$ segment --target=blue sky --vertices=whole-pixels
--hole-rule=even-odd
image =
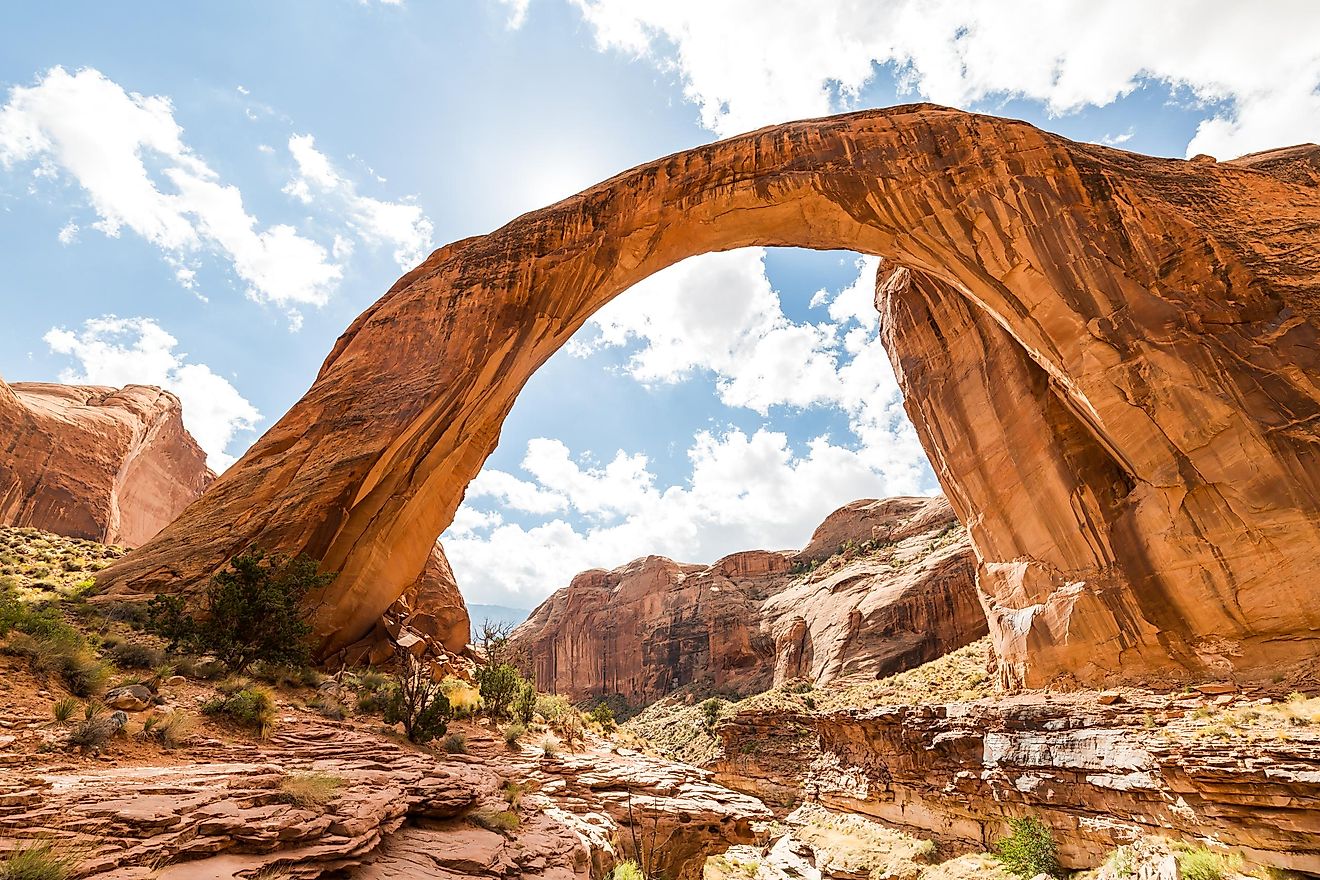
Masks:
[[[304,391],[337,334],[405,270],[437,245],[480,232],[653,157],[777,121],[922,99],[1021,118],[1071,137],[1159,155],[1233,154],[1320,138],[1320,20],[1309,3],[1279,2],[1267,18],[1237,3],[920,2],[529,0],[306,2],[8,4],[0,14],[0,241],[4,250],[0,374],[7,379],[167,385],[185,401],[185,420],[219,470],[240,453]],[[799,546],[826,512],[856,497],[937,490],[897,398],[867,302],[875,263],[850,254],[752,250],[698,258],[657,276],[612,304],[534,378],[506,424],[502,441],[444,541],[469,599],[529,607],[584,567],[617,565],[647,551],[699,562],[748,546]]]

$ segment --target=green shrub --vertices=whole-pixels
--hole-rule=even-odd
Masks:
[[[509,805],[511,809],[517,809],[521,801],[522,794],[526,791],[528,786],[518,783],[512,780],[506,780],[501,787],[501,794]]]
[[[77,852],[57,848],[57,843],[49,839],[24,844],[0,861],[0,880],[67,880],[75,875],[83,859]]]
[[[79,704],[79,700],[73,696],[68,696],[57,701],[52,708],[52,713],[55,720],[62,724],[68,723],[72,718]]]
[[[1057,847],[1049,827],[1034,817],[1008,819],[1010,834],[996,841],[994,849],[996,855],[1008,871],[1022,878],[1031,878],[1041,874],[1057,877],[1063,876],[1058,858]]]
[[[163,715],[153,715],[148,717],[143,725],[143,736],[156,742],[166,749],[174,749],[186,742],[193,732],[193,717],[181,710],[176,710]]]
[[[462,732],[456,732],[446,737],[443,744],[444,750],[450,754],[466,754],[468,750],[467,738]]]
[[[573,711],[573,707],[563,695],[553,694],[538,694],[535,703],[535,714],[539,715],[548,723],[553,725],[563,714],[569,711]]]
[[[535,687],[531,681],[526,681],[521,684],[513,701],[512,711],[513,717],[524,725],[531,723],[536,711],[537,696]]]
[[[270,691],[263,687],[248,685],[211,699],[202,706],[203,713],[212,716],[222,717],[240,726],[254,730],[259,736],[266,737],[274,725],[278,713]]]
[[[1241,858],[1235,854],[1216,851],[1201,847],[1181,854],[1177,857],[1180,879],[1185,880],[1223,880],[1229,875],[1238,871],[1241,867]]]
[[[633,860],[626,860],[615,865],[609,876],[610,880],[647,880],[647,879],[639,864]]]
[[[713,697],[703,701],[700,705],[703,724],[707,731],[712,731],[722,715],[726,702],[719,698]]]
[[[434,682],[430,674],[415,657],[408,655],[405,662],[405,667],[396,678],[391,688],[384,709],[384,719],[387,724],[403,723],[405,733],[410,741],[420,744],[430,742],[445,733],[450,716],[450,704],[440,685]]]
[[[215,655],[233,672],[241,672],[256,661],[280,665],[306,666],[309,660],[311,627],[300,604],[308,593],[327,584],[334,575],[318,573],[316,561],[304,556],[293,558],[250,551],[234,558],[226,569],[213,576],[207,588],[204,605],[198,617],[185,613],[183,597],[160,594],[149,602],[150,629],[170,641],[170,651],[187,651]]]
[[[516,722],[506,727],[503,732],[503,737],[507,747],[512,748],[517,745],[522,736],[526,735],[526,726],[520,722]]]
[[[344,780],[336,776],[315,772],[289,774],[281,780],[280,789],[283,798],[288,802],[303,808],[320,807],[331,801],[342,785]]]
[[[475,810],[467,817],[476,824],[488,830],[504,833],[510,832],[517,829],[521,823],[517,814],[511,811],[483,810]]]
[[[598,724],[606,730],[611,730],[616,726],[613,712],[608,704],[601,702],[594,707],[588,717],[593,722]]]
[[[153,669],[163,662],[163,655],[158,649],[139,643],[125,642],[108,645],[107,656],[117,666],[127,669]],[[104,642],[103,647],[107,646]]]
[[[523,683],[517,670],[511,665],[502,663],[497,665],[488,665],[477,668],[476,679],[486,713],[492,718],[498,720],[506,716],[514,699],[518,695]]]

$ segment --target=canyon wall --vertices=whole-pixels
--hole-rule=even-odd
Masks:
[[[1302,147],[1225,162],[1152,158],[1068,140],[1019,122],[919,104],[783,124],[649,162],[493,232],[445,245],[399,281],[340,336],[307,394],[169,528],[98,578],[113,595],[194,589],[239,549],[254,543],[315,557],[339,576],[310,604],[323,655],[358,640],[420,574],[528,378],[604,304],[646,276],[694,254],[754,245],[844,249],[886,257],[908,277],[885,302],[887,335],[915,418],[947,496],[970,527],[1006,684],[1265,677],[1320,650],[1320,591],[1313,590],[1320,539],[1320,148]],[[938,359],[929,369],[915,362],[925,352]]]
[[[1211,840],[1237,850],[1256,864],[1320,874],[1320,781],[1314,769],[1320,759],[1320,734],[1310,725],[1279,731],[1249,719],[1280,711],[1279,703],[1186,696],[1179,698],[1129,691],[1126,698],[1111,694],[1040,695],[940,705],[901,705],[824,713],[758,709],[736,714],[719,726],[724,755],[711,765],[719,782],[781,805],[812,801],[844,813],[858,813],[941,842],[946,852],[987,850],[1007,831],[1010,818],[1034,817],[1052,828],[1065,867],[1088,868],[1101,864],[1115,848],[1144,835],[1165,835],[1184,840]]]
[[[795,678],[821,684],[850,678],[875,679],[925,662],[986,634],[986,621],[974,589],[975,562],[964,532],[943,497],[857,501],[830,515],[803,552],[751,551],[732,554],[709,566],[683,564],[658,556],[644,557],[613,570],[585,571],[539,606],[511,637],[512,650],[539,687],[577,699],[617,694],[633,705],[649,703],[684,686],[701,693],[752,694]]]
[[[0,379],[0,525],[32,527],[62,535],[133,547],[147,542],[201,494],[216,476],[206,466],[205,455],[183,426],[180,403],[174,395],[151,386],[129,385],[122,389],[35,383],[6,384]]]

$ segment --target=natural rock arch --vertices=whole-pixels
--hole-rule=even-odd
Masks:
[[[100,578],[111,593],[151,593],[194,586],[241,548],[253,543],[311,554],[340,575],[316,600],[315,623],[327,653],[355,640],[418,575],[527,379],[602,305],[644,277],[694,254],[757,245],[852,250],[886,257],[877,293],[888,344],[924,445],[978,552],[980,584],[1008,682],[1038,683],[1066,673],[1080,680],[1257,672],[1314,655],[1320,630],[1320,386],[1320,160],[1304,148],[1231,163],[1155,159],[1068,141],[1025,124],[922,104],[787,124],[686,151],[643,165],[490,233],[444,246],[400,280],[341,335],[307,394],[169,528]]]

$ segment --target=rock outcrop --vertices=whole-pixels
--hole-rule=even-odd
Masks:
[[[205,463],[205,455],[183,426],[180,403],[174,395],[151,386],[130,385],[123,388],[27,383],[8,385],[0,380],[0,525],[32,527],[66,536],[134,547],[147,542],[199,496],[215,477]]]
[[[470,637],[470,621],[467,608],[441,544],[437,542],[424,570],[404,594],[390,606],[366,636],[341,651],[326,664],[330,666],[384,665],[401,652],[423,659],[428,657],[442,671],[453,671],[459,656],[465,653]]]
[[[528,379],[598,308],[646,276],[694,254],[751,245],[845,248],[886,257],[906,276],[885,278],[885,327],[913,415],[946,493],[971,530],[1006,682],[1034,685],[1066,675],[1083,682],[1263,677],[1316,653],[1320,640],[1320,592],[1313,589],[1320,536],[1320,187],[1315,184],[1315,146],[1220,163],[1153,158],[1065,139],[1017,122],[921,104],[786,124],[696,148],[646,164],[490,233],[449,244],[406,275],[339,338],[308,393],[189,512],[100,579],[109,591],[152,593],[200,584],[239,548],[253,543],[312,555],[340,576],[311,605],[326,653],[358,640],[415,579],[498,437],[501,425]]]
[[[1215,842],[1239,851],[1255,864],[1320,874],[1320,733],[1309,719],[1317,711],[1314,699],[1304,706],[1243,697],[1165,696],[1128,690],[1121,694],[1034,695],[942,705],[903,705],[825,713],[742,711],[720,725],[724,756],[712,765],[720,782],[780,803],[815,802],[841,812],[865,815],[941,843],[947,851],[985,851],[1006,831],[1008,818],[1032,816],[1051,826],[1065,867],[1096,868],[1118,846],[1151,834]]]
[[[451,880],[458,877],[567,879],[603,876],[617,860],[633,857],[633,839],[656,870],[676,880],[697,880],[706,856],[759,839],[755,824],[772,816],[759,801],[716,785],[706,771],[635,755],[596,750],[549,759],[530,747],[513,751],[474,725],[466,730],[471,754],[444,757],[388,739],[364,727],[286,715],[269,742],[226,741],[198,735],[172,754],[109,768],[96,759],[26,757],[21,766],[7,759],[17,736],[0,737],[0,819],[0,857],[33,841],[56,840],[79,859],[78,876],[106,880],[236,880],[253,877]],[[47,720],[6,718],[8,728],[26,740],[50,735]],[[300,800],[288,783],[302,778],[320,782],[326,792],[318,800]],[[525,793],[513,808],[500,789],[509,782]]]
[[[512,634],[511,647],[540,687],[578,699],[616,694],[633,704],[649,703],[682,687],[726,694],[751,694],[795,678],[822,684],[852,677],[876,678],[917,665],[985,635],[986,623],[974,587],[975,562],[962,529],[944,498],[938,497],[856,501],[829,516],[802,553],[759,551],[738,552],[707,566],[680,564],[659,556],[641,558],[612,571],[590,570],[550,597]]]

